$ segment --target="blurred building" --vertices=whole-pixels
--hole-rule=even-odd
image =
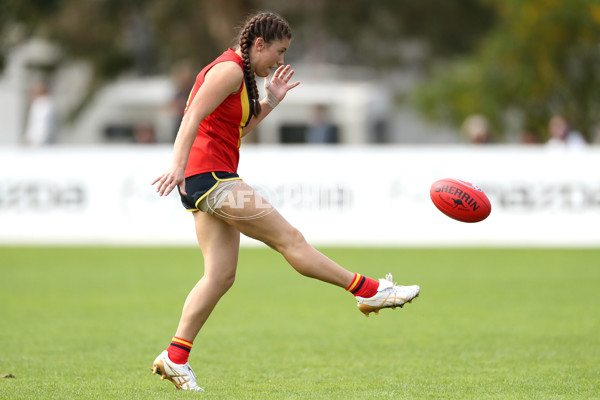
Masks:
[[[3,124],[0,128],[0,144],[16,144],[22,142],[30,99],[30,93],[33,86],[44,80],[44,73],[57,63],[58,49],[50,43],[40,40],[32,40],[14,48],[5,57],[5,64],[3,72],[0,76],[0,120]]]
[[[5,64],[0,77],[0,119],[3,123],[0,129],[0,145],[15,145],[23,142],[25,133],[27,116],[30,106],[30,93],[37,86],[43,82],[52,94],[57,119],[61,128],[57,133],[56,142],[62,143],[69,135],[68,128],[59,122],[68,119],[69,112],[75,108],[82,100],[91,81],[91,68],[87,63],[79,61],[65,62],[61,60],[60,49],[53,44],[41,39],[32,39],[10,49],[5,55]]]
[[[60,129],[55,140],[58,144],[70,144],[137,143],[136,132],[141,125],[152,131],[155,143],[171,143],[173,139],[173,99],[180,90],[175,80],[170,75],[124,75],[100,88],[87,98],[92,82],[92,68],[85,62],[60,62],[60,49],[50,43],[37,39],[33,39],[12,49],[6,56],[6,65],[0,79],[0,115],[3,125],[0,129],[0,144],[22,144],[28,105],[28,94],[33,84],[41,78],[48,84],[55,100]],[[393,99],[400,92],[405,92],[419,80],[409,72],[396,71],[386,78],[374,75],[372,70],[358,67],[295,63],[295,78],[302,83],[290,93],[274,112],[258,126],[254,134],[244,138],[245,142],[272,144],[312,143],[310,129],[314,128],[315,110],[321,107],[326,109],[329,127],[336,134],[327,142],[345,144],[449,142],[455,140],[455,132],[428,125],[417,113],[406,108],[397,108]],[[258,88],[262,91],[262,81],[259,77]]]
[[[364,73],[363,78],[349,77],[351,68],[346,69],[334,66],[320,66],[318,70],[311,66],[294,66],[296,73],[292,79],[301,81],[300,85],[288,93],[285,99],[258,127],[257,141],[261,143],[314,143],[310,138],[310,130],[314,127],[317,110],[326,108],[327,116],[327,123],[331,131],[336,131],[328,143],[361,144],[386,141],[386,131],[392,117],[391,102],[392,94],[382,83]],[[264,95],[262,84],[258,84],[262,99]]]

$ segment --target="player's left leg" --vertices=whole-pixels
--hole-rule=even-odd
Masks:
[[[204,259],[204,273],[202,277],[189,294],[185,302],[180,322],[175,336],[188,339],[193,341],[219,300],[234,283],[238,259],[240,234],[238,230],[215,217],[203,212],[194,212],[194,217],[198,242]]]
[[[219,300],[234,282],[237,266],[239,247],[239,231],[215,217],[203,212],[194,212],[198,240],[204,259],[204,274],[188,295],[185,302],[177,331],[169,347],[156,358],[153,365],[153,373],[161,375],[161,379],[167,379],[174,383],[177,388],[187,390],[201,390],[196,381],[196,376],[188,362],[188,356],[195,338]]]

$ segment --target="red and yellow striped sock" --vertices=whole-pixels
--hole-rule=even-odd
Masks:
[[[173,337],[172,341],[167,349],[169,359],[173,362],[177,364],[184,364],[188,362],[189,355],[193,344],[194,343],[177,337]]]
[[[379,286],[379,282],[367,277],[361,275],[356,273],[350,285],[345,290],[350,292],[355,296],[367,298],[374,296],[377,292]]]

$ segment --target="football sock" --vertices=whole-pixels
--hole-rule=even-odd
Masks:
[[[350,292],[355,296],[367,298],[374,296],[377,292],[379,286],[379,282],[375,280],[361,275],[356,273],[350,285],[345,290]]]
[[[194,343],[177,337],[173,337],[172,341],[167,349],[169,359],[173,362],[177,364],[184,364],[188,362],[189,354]]]

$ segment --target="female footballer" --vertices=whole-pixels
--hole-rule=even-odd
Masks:
[[[177,187],[184,207],[193,214],[198,242],[204,258],[204,274],[186,298],[178,327],[170,344],[154,361],[153,372],[174,383],[177,388],[187,390],[201,390],[187,360],[195,338],[219,300],[233,284],[236,273],[240,240],[240,233],[261,241],[280,253],[294,269],[303,275],[344,288],[355,296],[360,310],[366,315],[384,308],[400,307],[417,296],[420,290],[419,286],[395,286],[390,274],[378,281],[346,270],[309,245],[300,232],[284,219],[277,211],[237,175],[241,138],[251,132],[284,98],[288,91],[298,86],[300,82],[290,83],[294,71],[284,64],[284,56],[293,36],[287,21],[272,13],[264,12],[250,18],[240,32],[237,47],[229,49],[207,66],[198,74],[190,95],[184,116],[175,140],[171,167],[153,182],[160,196],[166,196]],[[265,78],[266,97],[259,102],[256,77]]]

